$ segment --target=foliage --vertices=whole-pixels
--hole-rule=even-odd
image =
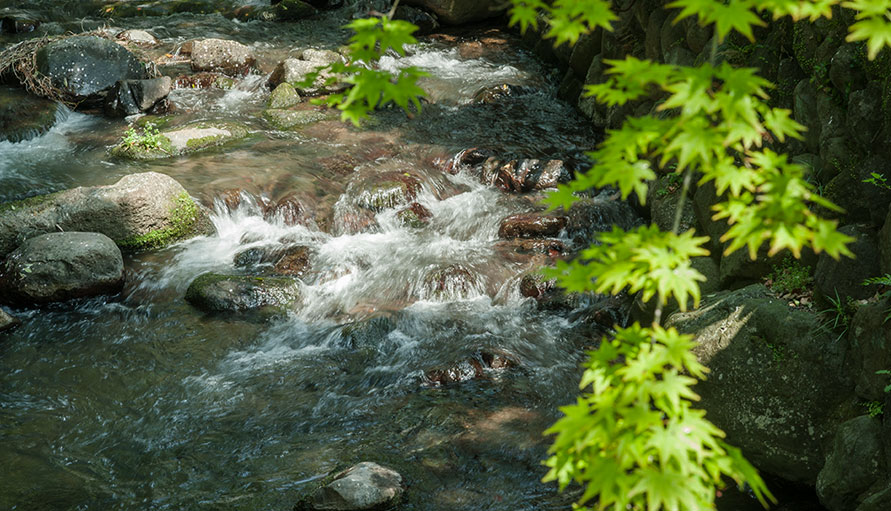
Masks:
[[[880,370],[875,372],[875,374],[880,375],[885,375],[891,377],[891,371],[887,370]],[[891,384],[888,385],[884,387],[884,392],[887,393],[891,393]]]
[[[826,297],[830,304],[830,307],[821,311],[821,314],[827,319],[823,326],[824,328],[838,332],[837,341],[841,339],[847,332],[851,321],[853,317],[855,305],[850,297],[844,299],[836,292],[835,297]]]
[[[159,131],[155,123],[147,122],[140,133],[132,126],[126,131],[122,140],[122,145],[129,149],[135,149],[151,151],[158,150],[168,152],[169,140],[163,135]]]
[[[554,455],[545,463],[551,468],[544,480],[557,480],[562,489],[575,479],[589,483],[578,503],[583,504],[597,497],[599,509],[671,509],[689,510],[714,507],[714,486],[721,486],[724,475],[740,483],[747,481],[763,504],[769,493],[753,467],[746,462],[739,451],[723,442],[724,433],[706,420],[704,411],[692,408],[691,402],[699,399],[690,387],[708,371],[691,352],[693,337],[655,325],[648,329],[635,324],[630,327],[618,329],[613,339],[604,339],[596,351],[591,352],[580,385],[584,393],[575,403],[560,409],[566,415],[545,433],[558,435],[552,448]]]
[[[884,409],[884,404],[878,401],[868,401],[863,403],[863,404],[866,409],[868,416],[874,418],[883,415]]]
[[[812,280],[810,269],[791,257],[786,257],[780,266],[774,266],[773,270],[766,278],[770,283],[769,287],[778,294],[782,294],[802,291]]]
[[[883,175],[873,172],[872,171],[871,177],[863,180],[863,182],[872,184],[879,187],[887,190],[891,190],[891,185],[887,184],[887,179]]]
[[[351,122],[356,126],[376,108],[392,103],[407,111],[411,103],[419,113],[421,109],[420,98],[426,93],[417,83],[418,79],[428,74],[415,67],[407,67],[399,70],[395,77],[386,70],[377,69],[379,59],[391,51],[405,56],[405,46],[418,42],[412,35],[417,29],[416,25],[400,20],[391,20],[388,15],[380,18],[357,19],[345,26],[355,31],[348,44],[350,58],[348,62],[336,62],[317,68],[315,72],[308,73],[302,85],[311,86],[324,75],[324,85],[333,85],[339,81],[351,86],[344,92],[333,94],[317,102],[341,109],[341,120]]]
[[[891,274],[886,274],[882,276],[869,278],[863,281],[862,285],[866,286],[873,285],[877,285],[887,287],[891,287]],[[885,311],[886,315],[883,321],[883,324],[891,321],[891,306]],[[886,297],[891,296],[891,290],[887,290],[879,296]]]

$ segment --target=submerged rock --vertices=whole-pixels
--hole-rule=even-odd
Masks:
[[[378,510],[387,509],[394,506],[404,491],[402,477],[399,473],[372,462],[362,462],[336,475],[333,481],[315,491],[309,498],[298,503],[296,509],[314,511],[345,511]]]
[[[538,213],[522,213],[509,216],[502,221],[498,233],[499,237],[504,239],[521,238],[544,238],[557,236],[567,226],[567,217],[561,216],[555,216]]]
[[[486,378],[494,371],[506,370],[518,366],[517,361],[510,355],[499,350],[482,350],[473,357],[461,361],[445,369],[435,369],[427,371],[424,376],[426,382],[431,384],[440,385],[458,383],[475,379]]]
[[[520,193],[555,188],[558,184],[568,182],[571,178],[571,173],[566,167],[562,160],[548,160],[528,159],[514,160],[503,162],[494,158],[489,158],[481,166],[479,170],[482,183],[497,187],[505,191]]]
[[[82,187],[12,202],[0,203],[0,256],[9,253],[25,240],[45,233],[62,231],[99,232],[113,239],[118,246],[126,250],[157,248],[193,236],[214,231],[206,212],[194,202],[183,187],[172,178],[163,174],[150,172],[126,176],[111,186]]]
[[[145,78],[145,67],[132,53],[120,45],[106,39],[94,36],[72,36],[51,42],[39,50],[36,55],[37,71],[51,79],[53,86],[59,89],[69,99],[76,102],[98,102],[118,81]]]
[[[112,240],[103,234],[83,232],[55,232],[28,239],[8,256],[0,271],[0,297],[8,303],[18,305],[41,304],[76,298],[118,293],[124,284],[124,270],[121,252]]]
[[[187,289],[185,299],[195,307],[207,312],[231,312],[258,311],[263,309],[287,307],[297,302],[300,297],[296,281],[286,277],[263,277],[228,275],[205,273],[196,278]]]
[[[421,183],[418,177],[408,172],[390,171],[373,173],[350,185],[348,192],[351,196],[352,200],[358,207],[372,211],[377,212],[403,205],[408,205],[414,201],[421,189]]]
[[[55,123],[59,106],[52,101],[31,95],[20,89],[8,87],[0,87],[0,141],[7,140],[14,142],[24,141],[40,135],[49,130]]]
[[[220,72],[233,76],[245,75],[254,66],[255,58],[252,48],[235,41],[211,38],[192,41],[191,48],[191,67],[193,71]]]
[[[0,309],[0,333],[11,330],[16,327],[21,323],[18,319],[5,312],[1,307]]]
[[[309,247],[301,245],[293,246],[255,247],[243,250],[235,255],[234,262],[236,267],[246,268],[267,266],[271,268],[272,273],[298,277],[304,275],[309,268],[311,252]]]
[[[244,138],[249,134],[245,126],[235,122],[213,121],[201,121],[179,127],[167,129],[156,134],[150,133],[144,133],[134,138],[128,135],[124,136],[119,144],[112,148],[110,152],[113,156],[137,160],[147,160],[165,158],[195,152]]]
[[[452,299],[468,297],[482,289],[478,276],[468,269],[460,265],[455,264],[435,269],[427,273],[423,279],[420,295],[422,299]]]
[[[397,212],[397,218],[403,225],[414,228],[420,228],[428,224],[433,214],[425,207],[419,203],[413,202],[407,207]]]

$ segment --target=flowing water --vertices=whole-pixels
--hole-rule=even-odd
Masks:
[[[557,405],[574,400],[582,349],[591,342],[592,328],[582,326],[583,311],[542,311],[518,293],[518,275],[547,261],[547,257],[520,256],[499,246],[497,231],[501,218],[536,208],[532,197],[506,194],[466,174],[450,175],[439,169],[447,158],[466,147],[484,147],[508,156],[575,158],[595,142],[596,132],[568,106],[556,100],[548,71],[508,36],[496,31],[484,34],[511,44],[481,45],[478,37],[428,38],[403,58],[385,58],[387,68],[416,65],[432,74],[424,83],[432,98],[422,114],[409,119],[399,111],[380,112],[369,126],[359,130],[330,119],[298,131],[274,131],[259,117],[268,94],[262,76],[248,76],[231,90],[175,90],[170,97],[178,111],[175,123],[196,119],[238,120],[252,128],[249,138],[223,149],[149,163],[116,161],[106,154],[128,123],[62,110],[55,126],[46,134],[21,143],[0,142],[0,201],[78,186],[110,184],[133,172],[158,171],[172,176],[210,209],[217,234],[126,258],[127,286],[120,296],[12,311],[24,324],[0,340],[0,509],[172,509],[290,509],[313,482],[337,469],[368,459],[401,471],[408,486],[403,509],[452,510],[568,509],[571,498],[540,482],[547,445],[541,432],[558,417]],[[206,271],[237,273],[232,257],[243,249],[286,242],[312,246],[312,272],[301,280],[302,304],[287,314],[270,317],[201,314],[182,299],[190,280]],[[231,21],[217,15],[114,19],[115,26],[152,29],[163,41],[158,56],[193,37],[228,37],[253,45],[266,69],[296,48],[333,47],[344,42],[341,26],[353,11],[345,10],[321,21],[293,25]],[[290,194],[314,197],[320,209],[342,219],[350,213],[349,192],[366,176],[383,170],[413,173],[423,184],[417,200],[433,214],[430,224],[415,230],[399,224],[392,209],[376,214],[377,228],[361,233],[289,225],[263,208]],[[451,367],[487,352],[503,353],[517,364],[459,383],[439,385],[424,376],[431,370]],[[484,105],[470,102],[478,88],[504,83],[526,86],[528,93]],[[48,33],[98,28],[103,19],[64,17],[41,26]],[[443,270],[467,277],[443,287],[436,283]],[[242,196],[237,208],[221,200],[233,188]]]

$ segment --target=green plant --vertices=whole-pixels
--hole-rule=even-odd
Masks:
[[[728,198],[714,206],[714,219],[725,219],[730,227],[721,239],[725,244],[725,255],[745,247],[753,260],[764,243],[770,256],[786,250],[798,258],[804,246],[837,258],[852,255],[846,245],[853,239],[838,232],[836,223],[812,212],[813,205],[838,212],[838,208],[822,197],[804,180],[802,168],[763,145],[800,137],[803,127],[791,119],[790,111],[769,106],[767,91],[772,85],[750,69],[734,69],[729,63],[715,64],[718,44],[733,30],[754,41],[753,27],[763,25],[762,15],[813,20],[831,16],[833,5],[857,10],[847,41],[865,41],[870,60],[891,40],[891,22],[884,17],[891,0],[675,0],[666,6],[677,10],[676,22],[695,15],[700,24],[715,27],[710,62],[694,67],[660,64],[631,57],[606,61],[608,80],[585,88],[585,93],[610,107],[661,96],[655,114],[627,119],[621,127],[610,132],[592,156],[594,166],[548,196],[550,208],[569,208],[587,189],[617,187],[625,199],[633,192],[643,204],[650,182],[657,177],[654,168],[673,164],[683,183],[672,230],[666,233],[647,225],[628,232],[615,228],[570,262],[561,261],[547,273],[569,291],[640,292],[644,301],[658,300],[652,327],[617,328],[614,338],[603,340],[586,365],[577,402],[562,409],[566,415],[547,431],[555,437],[546,480],[557,480],[562,488],[574,481],[584,487],[579,509],[594,501],[597,509],[668,511],[714,509],[715,490],[721,487],[725,476],[748,485],[763,503],[773,499],[762,480],[737,450],[722,442],[723,433],[690,404],[698,398],[691,387],[706,372],[691,353],[692,337],[661,328],[662,307],[672,298],[685,310],[689,300],[697,307],[703,276],[691,266],[690,258],[708,253],[703,246],[709,238],[678,232],[683,206],[693,175],[703,184],[713,182],[719,194]],[[513,0],[510,22],[524,29],[537,26],[542,12],[548,20],[544,35],[559,44],[574,44],[580,36],[596,29],[609,30],[616,17],[606,0]],[[400,90],[401,106],[407,109],[409,92],[416,91],[416,75],[391,77],[357,73],[350,82],[363,89],[331,100],[354,124],[387,97],[381,83]],[[354,55],[372,65],[386,48],[392,47],[381,30],[392,22],[387,17],[355,25]],[[401,26],[402,40],[411,32]]]
[[[875,372],[875,374],[880,375],[885,375],[891,377],[891,371],[887,370],[880,370]],[[884,387],[884,392],[887,393],[891,393],[891,384],[888,385]]]
[[[884,409],[884,404],[878,401],[866,401],[868,402],[863,402],[863,406],[866,408],[867,414],[871,417],[877,417],[883,415]]]
[[[883,175],[873,172],[872,171],[871,177],[863,180],[863,182],[872,184],[879,187],[887,190],[891,190],[891,185],[887,184],[887,179]]]
[[[826,318],[826,322],[822,325],[825,329],[838,333],[836,341],[840,340],[847,332],[853,315],[853,310],[854,306],[853,301],[850,297],[844,299],[836,292],[834,297],[826,297],[830,304],[830,307],[819,312]]]
[[[170,141],[162,134],[161,134],[155,124],[151,122],[146,122],[140,134],[132,125],[126,132],[122,140],[122,144],[126,147],[131,149],[152,150],[160,150],[168,153],[167,147]]]
[[[862,284],[863,286],[875,285],[891,287],[891,274],[886,274],[882,276],[865,279]],[[883,321],[883,324],[891,320],[891,306],[886,311],[886,315]],[[887,290],[881,296],[884,298],[891,296],[891,289]]]
[[[787,256],[780,265],[773,267],[773,271],[767,275],[766,280],[770,289],[779,294],[798,292],[804,291],[813,279],[809,268],[801,264],[798,260]]]

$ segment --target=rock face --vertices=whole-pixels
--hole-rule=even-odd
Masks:
[[[234,76],[244,75],[253,67],[255,60],[253,50],[249,47],[235,41],[211,38],[193,41],[191,51],[191,67],[193,71],[203,71],[220,72]]]
[[[6,255],[27,239],[50,232],[63,231],[98,232],[110,237],[123,249],[135,250],[160,247],[191,236],[212,232],[212,227],[205,212],[192,200],[184,188],[171,177],[159,173],[150,172],[126,176],[112,186],[82,187],[28,199],[0,204],[0,256]]]
[[[433,12],[444,24],[456,25],[485,19],[499,15],[504,10],[505,5],[497,0],[408,0],[407,4],[417,6]]]
[[[164,100],[170,92],[173,83],[170,77],[165,76],[160,78],[141,80],[127,80],[118,82],[106,97],[105,110],[109,115],[122,117],[148,111]]]
[[[142,63],[130,52],[116,43],[99,37],[89,36],[74,36],[49,43],[37,52],[36,59],[38,70],[52,80],[54,86],[60,89],[74,101],[97,101],[120,80],[145,79],[145,69]]]
[[[58,232],[46,234],[29,239],[8,256],[0,272],[0,295],[9,304],[42,304],[76,298],[118,293],[124,284],[124,270],[121,252],[112,240],[103,234],[83,232]]]
[[[846,361],[846,372],[854,376],[857,396],[867,400],[881,400],[885,398],[884,388],[889,382],[887,376],[877,375],[876,371],[891,369],[891,328],[886,318],[891,308],[891,297],[886,296],[883,300],[861,306],[855,314],[849,328],[848,342],[850,346]]]
[[[666,323],[682,332],[695,334],[697,346],[694,351],[700,360],[711,369],[708,380],[697,384],[696,391],[703,397],[699,405],[708,412],[708,418],[727,433],[728,442],[742,449],[748,459],[759,468],[788,480],[813,484],[824,462],[825,448],[840,417],[857,408],[852,382],[845,379],[843,369],[843,345],[817,329],[819,320],[814,313],[793,309],[774,297],[761,285],[753,285],[736,291],[718,293],[704,298],[699,310],[672,314]]]
[[[0,309],[0,333],[11,330],[20,324],[19,320],[5,312],[4,310]]]
[[[864,299],[870,297],[876,290],[868,286],[861,285],[865,279],[879,275],[879,254],[875,233],[866,227],[857,225],[849,225],[839,229],[840,232],[856,239],[848,247],[856,257],[836,260],[824,253],[820,255],[814,274],[815,289],[823,296],[829,298],[841,298],[850,297],[854,299]]]
[[[51,101],[28,94],[24,90],[0,86],[0,141],[5,140],[16,142],[27,140],[46,132],[54,125],[58,108],[57,104]]]
[[[845,422],[839,428],[824,466],[817,479],[816,488],[821,504],[831,511],[846,511],[855,509],[870,488],[881,480],[885,463],[881,439],[882,428],[880,419],[863,415]]]
[[[292,278],[278,277],[262,277],[227,275],[206,273],[196,278],[190,285],[184,298],[194,306],[207,312],[235,312],[256,311],[287,306],[297,301],[300,297],[295,282]]]
[[[402,478],[400,474],[392,470],[372,462],[362,462],[335,476],[332,482],[316,491],[309,499],[298,504],[297,509],[320,511],[340,511],[381,510],[393,506],[403,493]]]

